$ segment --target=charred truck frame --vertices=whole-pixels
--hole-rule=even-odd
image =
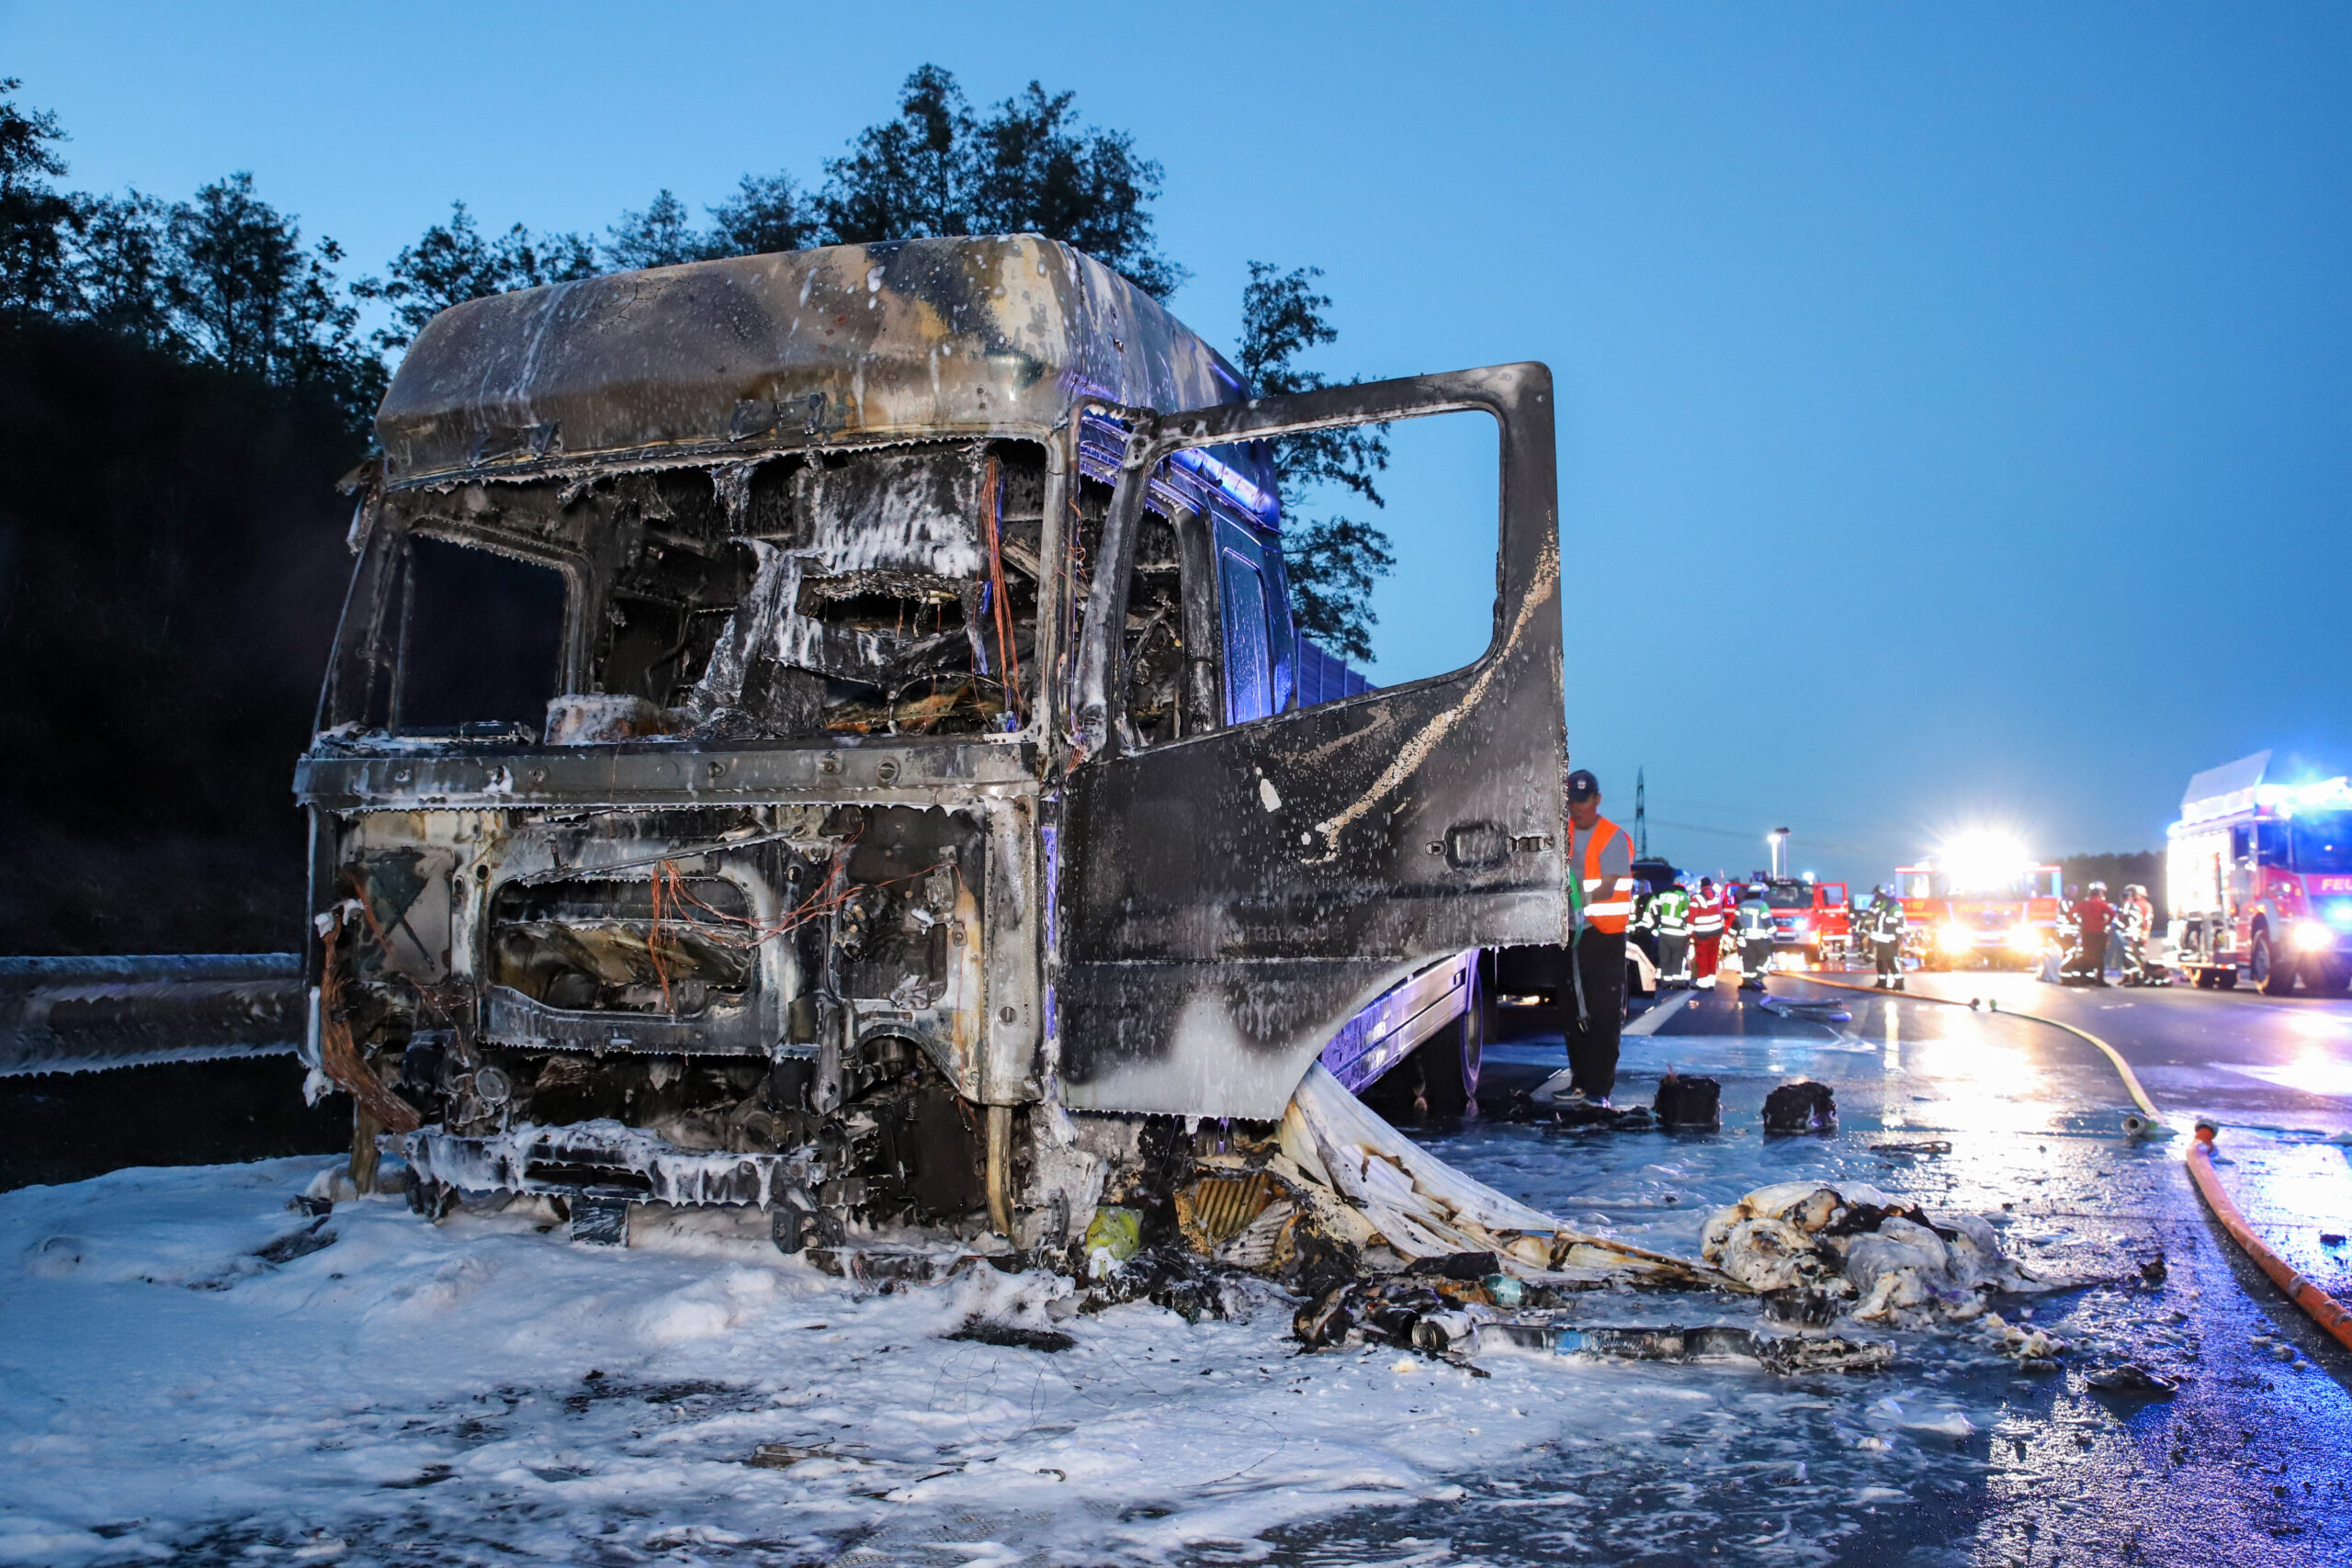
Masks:
[[[1219,355],[1119,277],[1067,246],[1014,236],[838,247],[613,276],[472,301],[437,317],[409,351],[378,417],[382,457],[356,477],[356,568],[298,793],[311,818],[311,1080],[356,1096],[356,1177],[368,1182],[379,1134],[405,1151],[420,1207],[489,1190],[560,1197],[579,1231],[642,1201],[762,1206],[786,1247],[900,1222],[984,1224],[1026,1247],[1076,1235],[1106,1193],[1212,1119],[1275,1120],[1334,1032],[1401,980],[1468,948],[1564,940],[1560,599],[1550,376],[1540,365],[1506,366],[1256,400]],[[1456,672],[1314,704],[1287,611],[1268,441],[1303,430],[1464,411],[1499,426],[1500,512],[1494,635],[1484,655]]]

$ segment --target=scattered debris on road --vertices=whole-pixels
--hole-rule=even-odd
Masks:
[[[1804,1080],[1778,1087],[1767,1096],[1762,1114],[1767,1135],[1827,1134],[1837,1130],[1837,1111],[1834,1093],[1827,1086]]]
[[[2004,1254],[1991,1222],[1981,1216],[1962,1214],[1933,1219],[1917,1206],[1860,1182],[1836,1186],[1806,1181],[1762,1187],[1708,1218],[1702,1234],[1702,1258],[1803,1319],[1828,1320],[1842,1314],[1859,1320],[1915,1327],[1943,1320],[1964,1321],[1983,1314],[1989,1294],[2052,1290],[2064,1283],[2037,1280]]]

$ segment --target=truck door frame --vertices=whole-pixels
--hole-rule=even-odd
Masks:
[[[1330,1034],[1374,998],[1428,963],[1475,947],[1566,942],[1567,934],[1560,565],[1552,378],[1543,365],[1521,364],[1366,384],[1172,414],[1118,409],[1132,429],[1089,590],[1075,669],[1070,761],[1060,814],[1047,1066],[1066,1103],[1080,1109],[1276,1118]],[[1499,486],[1494,626],[1487,649],[1463,668],[1308,708],[1277,703],[1272,714],[1135,751],[1114,721],[1125,698],[1122,637],[1134,552],[1151,476],[1176,450],[1452,412],[1485,412],[1498,423]]]

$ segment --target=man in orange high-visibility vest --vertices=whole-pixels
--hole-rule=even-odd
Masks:
[[[1565,1023],[1571,1077],[1570,1098],[1606,1107],[1614,1086],[1623,1014],[1626,933],[1634,901],[1631,843],[1622,828],[1600,815],[1600,791],[1591,772],[1578,768],[1567,777],[1569,892],[1577,926],[1570,968],[1575,1002]]]

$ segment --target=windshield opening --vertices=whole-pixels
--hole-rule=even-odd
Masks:
[[[524,728],[535,735],[560,682],[567,594],[564,575],[553,568],[430,537],[413,537],[402,559],[392,609],[395,671],[388,727],[394,733],[414,736],[456,735],[472,728]]]
[[[1035,712],[1036,628],[1042,574],[1045,453],[1038,445],[1003,440],[775,457],[753,465],[593,475],[394,494],[393,542],[361,564],[360,592],[375,607],[348,620],[347,678],[331,683],[329,723],[410,735],[530,732],[557,746],[676,739],[782,739],[829,734],[912,736],[1013,733]],[[566,578],[581,586],[576,623],[567,632]],[[368,696],[384,670],[395,671],[388,701]],[[560,557],[569,573],[514,557]]]

